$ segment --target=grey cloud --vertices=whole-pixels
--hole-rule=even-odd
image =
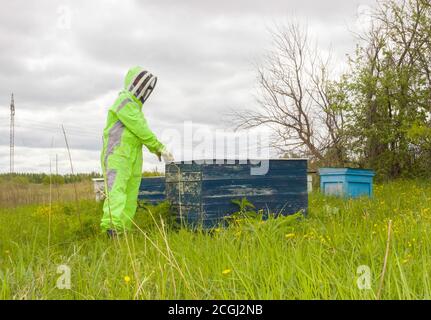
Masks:
[[[8,146],[8,111],[11,91],[16,94],[17,124],[21,121],[23,128],[17,127],[16,141],[19,148],[30,147],[38,154],[49,148],[53,136],[57,138],[59,125],[63,123],[70,128],[70,137],[79,165],[77,169],[88,170],[87,161],[97,165],[100,146],[99,134],[103,128],[107,109],[121,88],[128,67],[138,64],[143,65],[159,76],[159,85],[144,110],[154,131],[160,134],[166,127],[181,128],[183,121],[191,121],[213,129],[228,126],[224,120],[225,114],[230,108],[249,107],[254,104],[253,94],[255,81],[253,62],[258,61],[270,44],[267,29],[274,22],[294,18],[299,22],[308,24],[324,47],[332,45],[337,62],[344,60],[344,54],[353,48],[353,39],[346,26],[355,18],[358,5],[373,5],[374,0],[347,1],[343,0],[319,1],[310,0],[232,1],[171,0],[153,1],[87,1],[81,0],[57,2],[53,0],[33,1],[18,0],[4,3],[0,12],[0,146]],[[64,7],[70,15],[70,28],[59,25]],[[22,156],[19,169],[29,168],[31,161]],[[45,123],[45,130],[31,130],[37,123]],[[0,162],[1,170],[7,163]],[[157,165],[150,160],[150,166]]]

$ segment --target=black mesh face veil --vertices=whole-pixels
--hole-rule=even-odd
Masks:
[[[148,86],[144,92],[142,92],[142,97],[141,95],[140,99],[143,104],[148,98],[154,89],[157,83],[157,77],[153,77],[150,81]]]
[[[147,71],[143,71],[138,74],[129,87],[128,90],[132,92],[136,90],[134,90],[140,82],[143,77],[148,73]]]
[[[132,94],[142,102],[146,101],[151,93],[154,89],[157,82],[157,77],[147,71],[143,70],[134,78],[128,89]]]

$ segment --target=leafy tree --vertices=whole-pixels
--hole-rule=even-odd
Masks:
[[[410,0],[402,1],[388,0],[381,3],[374,13],[372,27],[367,33],[361,36],[361,41],[357,48],[355,57],[351,59],[351,73],[348,77],[348,108],[351,147],[355,152],[360,165],[377,169],[380,176],[392,178],[411,175],[424,174],[423,165],[429,162],[430,152],[428,143],[431,114],[431,40],[430,36],[431,24],[431,3],[427,0]]]

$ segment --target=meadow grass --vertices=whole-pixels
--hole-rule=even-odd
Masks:
[[[264,221],[257,219],[239,219],[227,229],[221,228],[208,232],[177,229],[171,225],[166,204],[138,210],[135,230],[112,241],[98,231],[101,213],[101,204],[89,200],[81,201],[77,207],[74,202],[0,209],[0,299],[377,299],[388,236],[388,221],[392,220],[392,231],[381,299],[431,299],[431,183],[419,181],[400,181],[376,186],[374,199],[346,200],[322,196],[318,193],[310,194],[309,211],[306,218],[286,217]],[[357,268],[362,265],[369,266],[371,273],[371,289],[360,290],[357,285]],[[67,265],[71,271],[71,288],[60,290],[55,285],[61,274],[56,272],[59,265]],[[81,212],[82,226],[78,223],[77,210]]]
[[[0,181],[0,207],[6,207],[11,208],[24,205],[36,204],[48,204],[51,202],[70,202],[75,200],[75,191],[73,183],[65,184],[58,184],[48,185],[32,183],[21,183],[5,181]],[[90,181],[82,181],[76,183],[76,188],[79,199],[94,199],[93,183]]]

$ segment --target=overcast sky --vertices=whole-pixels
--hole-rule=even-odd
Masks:
[[[336,64],[341,67],[346,61],[345,54],[354,51],[355,41],[352,33],[362,26],[361,14],[374,5],[375,0],[327,0],[323,1],[301,0],[220,0],[216,1],[190,0],[139,1],[135,0],[52,1],[48,0],[32,1],[3,1],[0,16],[0,173],[9,171],[9,113],[10,93],[14,92],[16,109],[15,170],[23,172],[49,172],[49,163],[58,153],[60,173],[66,173],[69,169],[60,125],[64,124],[69,137],[75,169],[80,172],[100,171],[99,161],[101,145],[101,135],[106,117],[106,112],[123,86],[123,79],[128,67],[141,65],[160,77],[156,89],[144,107],[144,112],[154,133],[161,135],[168,128],[182,130],[184,121],[188,121],[211,132],[229,127],[225,115],[232,109],[254,106],[255,76],[254,65],[270,47],[268,28],[276,22],[295,20],[307,25],[325,51],[331,46]],[[144,169],[153,169],[157,164],[154,157],[146,151]],[[178,146],[171,146],[175,155],[181,154]]]

